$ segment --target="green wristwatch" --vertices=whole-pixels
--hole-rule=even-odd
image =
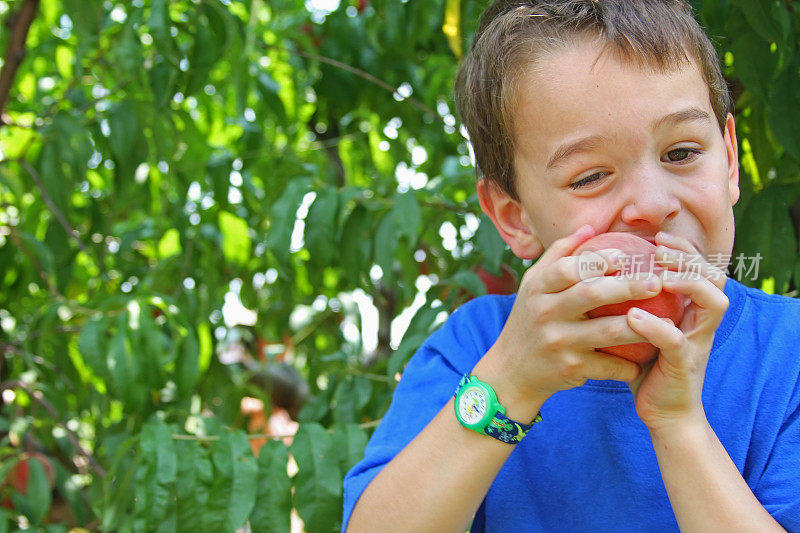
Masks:
[[[542,420],[539,413],[530,424],[524,424],[511,420],[505,416],[505,408],[500,404],[492,387],[473,376],[465,373],[455,391],[455,413],[457,418],[462,425],[479,433],[488,435],[505,443],[514,444],[520,442],[534,424]]]

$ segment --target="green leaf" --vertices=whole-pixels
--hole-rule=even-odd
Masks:
[[[32,457],[27,460],[28,470],[28,480],[27,491],[24,499],[25,504],[22,510],[32,524],[38,525],[42,523],[50,508],[52,500],[52,493],[45,468],[41,461],[37,457]]]
[[[55,261],[52,252],[40,241],[33,236],[26,232],[19,232],[19,236],[27,250],[32,252],[39,265],[46,275],[52,280],[55,276]]]
[[[159,57],[154,62],[152,67],[148,73],[151,89],[153,93],[155,108],[163,108],[167,106],[172,99],[175,91],[175,85],[180,71],[176,68],[169,65],[163,58]]]
[[[209,27],[205,26],[203,18],[198,17],[196,20],[197,26],[192,50],[189,61],[190,68],[187,86],[185,91],[187,95],[193,94],[200,90],[205,85],[208,80],[210,70],[218,60],[222,51],[216,37]]]
[[[362,429],[356,424],[342,424],[333,426],[332,440],[335,448],[338,452],[341,472],[346,473],[359,461],[363,458],[368,439],[366,431]]]
[[[73,273],[74,261],[77,250],[71,247],[71,241],[67,236],[63,227],[54,219],[52,219],[48,225],[44,243],[53,255],[54,263],[56,270],[56,284],[59,291],[63,294],[68,292],[69,285],[73,281],[72,277]]]
[[[340,240],[341,255],[340,264],[349,280],[354,284],[358,284],[361,274],[365,273],[369,267],[369,263],[372,250],[372,237],[371,216],[367,209],[358,203],[353,209],[343,227]]]
[[[761,100],[767,100],[773,79],[777,73],[778,59],[778,54],[770,52],[770,43],[763,40],[749,30],[745,29],[734,42],[731,49],[734,57],[734,69],[746,88],[755,93]]]
[[[270,223],[266,241],[267,246],[271,253],[281,262],[288,263],[290,252],[291,236],[296,218],[296,212],[302,200],[310,185],[310,179],[296,178],[290,180],[283,193],[277,201],[271,206],[269,219]]]
[[[792,67],[785,69],[778,77],[772,87],[768,115],[769,122],[776,137],[796,161],[800,161],[800,97],[800,80],[797,73],[798,61],[794,60]]]
[[[79,350],[84,361],[92,370],[97,375],[105,379],[108,375],[108,369],[105,358],[107,348],[106,333],[108,326],[105,317],[99,316],[87,320],[81,330],[78,345]]]
[[[260,72],[256,79],[257,83],[256,86],[261,97],[261,100],[274,115],[279,124],[287,123],[287,114],[283,103],[279,95],[280,91],[280,84],[273,79],[267,72]]]
[[[409,192],[396,194],[392,212],[399,235],[407,239],[410,246],[415,246],[419,236],[419,233],[422,222],[422,214],[419,203],[413,191],[407,191]]]
[[[461,17],[461,0],[446,0],[445,15],[445,21],[442,29],[447,39],[449,45],[454,55],[460,60],[463,55],[463,48],[460,19]]]
[[[209,504],[207,510],[207,531],[233,531],[242,527],[254,506],[258,479],[258,467],[247,438],[242,431],[225,432],[216,443],[212,455],[214,467],[214,480],[209,493]]]
[[[240,264],[244,264],[249,260],[251,251],[251,241],[247,221],[226,211],[220,211],[218,216],[219,222],[219,227],[222,234],[222,241],[223,255],[227,261]]]
[[[388,285],[392,284],[394,277],[394,257],[398,244],[398,230],[395,218],[390,211],[381,221],[374,236],[374,257],[375,263],[383,270],[384,283]]]
[[[108,123],[110,131],[109,144],[112,154],[119,163],[126,164],[131,162],[140,131],[140,126],[137,119],[135,110],[132,104],[128,101],[124,101],[111,108],[108,117]]]
[[[211,467],[206,451],[195,441],[179,441],[176,445],[178,464],[176,480],[176,506],[177,521],[183,531],[202,531],[204,524],[203,513],[197,511],[207,505],[209,493],[208,487],[204,482],[204,470]],[[212,473],[208,472],[206,477],[210,478]]]
[[[267,441],[259,451],[258,461],[258,483],[256,501],[249,520],[251,528],[254,533],[283,533],[290,530],[290,518],[292,506],[291,495],[291,481],[287,473],[288,451],[285,445],[279,441]]]
[[[87,2],[79,0],[64,0],[63,5],[63,12],[68,13],[72,21],[74,30],[79,37],[86,42],[92,42],[100,27],[100,20],[101,10],[99,2]]]
[[[180,241],[180,232],[174,228],[169,228],[164,234],[158,243],[157,249],[159,258],[163,260],[181,253],[182,249]]]
[[[155,421],[144,426],[142,430],[141,451],[144,462],[145,489],[147,501],[147,519],[153,529],[167,523],[173,524],[172,530],[176,522],[176,514],[174,498],[175,485],[178,469],[178,461],[175,442],[172,438],[172,431],[163,421]]]
[[[338,233],[337,218],[339,203],[338,191],[332,187],[327,187],[317,192],[316,197],[310,208],[305,221],[304,239],[306,248],[310,254],[310,262],[317,267],[322,267],[331,264],[337,252],[336,237]]]
[[[338,424],[355,422],[357,418],[356,397],[356,392],[353,386],[353,381],[352,376],[348,376],[339,382],[334,393],[333,402],[335,406],[334,413],[334,421]]]
[[[41,178],[43,188],[58,210],[65,216],[69,216],[69,205],[68,201],[70,189],[69,175],[64,172],[57,142],[50,141],[44,144],[41,151],[38,170]]]
[[[128,312],[119,314],[117,318],[116,332],[112,338],[107,356],[107,368],[112,381],[109,391],[122,400],[124,408],[129,412],[136,412],[141,408],[144,398],[143,393],[146,393],[145,385],[139,382],[141,375],[139,361],[131,351],[130,341],[128,337]]]
[[[129,75],[130,73],[139,72],[141,69],[143,57],[141,44],[134,24],[134,20],[128,19],[123,30],[118,45],[112,49],[112,55],[119,70],[122,75]]]
[[[154,40],[155,48],[163,53],[171,52],[172,42],[170,34],[170,28],[171,22],[169,16],[169,9],[168,0],[152,0],[151,5],[151,14],[148,23],[149,28]]]
[[[53,131],[57,136],[56,140],[60,159],[68,163],[76,176],[82,176],[86,171],[87,163],[92,154],[92,145],[86,128],[75,115],[63,111],[56,114],[53,119]]]
[[[796,248],[797,244],[789,212],[791,196],[784,187],[772,186],[764,189],[751,200],[737,226],[738,230],[736,248],[731,267],[735,279],[753,285],[756,281],[769,277],[775,277],[776,292],[783,292],[791,277],[796,257]],[[758,276],[753,280],[757,268]]]
[[[191,329],[186,336],[182,338],[176,364],[176,369],[175,382],[180,396],[185,397],[190,396],[201,372],[200,365],[200,345],[198,341],[198,336],[195,330]]]
[[[387,368],[387,375],[393,376],[399,372],[401,372],[411,357],[430,334],[426,333],[422,333],[406,334],[398,347],[391,355]]]
[[[451,280],[459,285],[475,296],[481,296],[486,294],[486,287],[478,275],[474,272],[470,270],[461,270],[454,275]]]
[[[744,17],[758,34],[764,39],[769,42],[781,42],[784,37],[783,23],[779,20],[784,17],[788,17],[784,7],[784,13],[780,13],[780,9],[776,11],[770,8],[780,3],[773,0],[763,0],[759,1],[745,0],[735,0],[735,4],[744,12]]]
[[[336,529],[341,520],[342,474],[331,436],[318,423],[302,424],[294,438],[291,451],[298,465],[298,472],[294,479],[295,493],[294,504],[309,533],[326,532]]]

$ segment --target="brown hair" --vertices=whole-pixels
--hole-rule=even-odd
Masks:
[[[467,130],[475,153],[478,175],[487,178],[499,186],[513,198],[517,198],[513,167],[514,146],[512,110],[516,84],[529,65],[546,53],[564,47],[584,36],[599,36],[605,48],[610,48],[626,60],[633,60],[663,71],[669,71],[692,60],[698,64],[709,89],[711,104],[722,131],[731,107],[727,84],[722,74],[714,47],[693,16],[690,6],[683,0],[497,0],[483,13],[470,51],[460,67],[456,78],[455,97],[458,111]]]

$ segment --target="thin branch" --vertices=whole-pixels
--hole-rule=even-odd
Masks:
[[[277,46],[272,47],[282,50],[292,54],[298,55],[330,65],[353,74],[371,83],[388,91],[394,95],[399,95],[398,89],[386,82],[363,70],[358,68],[328,57],[300,50],[294,50],[289,48]],[[402,101],[407,101],[422,111],[442,120],[438,113],[412,96],[402,97]]]
[[[78,245],[81,250],[89,257],[89,251],[81,240],[78,232],[71,227],[64,214],[58,208],[50,197],[45,188],[41,178],[38,173],[26,160],[22,159],[19,163],[31,177],[40,191],[45,202],[51,211],[55,216],[65,231]]]
[[[210,442],[216,441],[220,439],[220,437],[216,435],[203,436],[180,434],[172,434],[172,439],[177,440],[189,441]],[[249,440],[280,440],[294,437],[296,433],[291,434],[249,434],[245,436]],[[359,424],[357,428],[366,429],[376,427],[379,425],[382,419],[377,419],[371,421]],[[326,431],[332,432],[331,427]]]
[[[22,345],[22,343],[34,340],[42,335],[41,330],[31,331],[25,338],[16,340],[6,343],[0,344],[0,354],[7,350],[13,350]],[[53,331],[57,333],[78,333],[83,329],[79,326],[54,326]]]
[[[50,415],[58,426],[60,426],[66,433],[68,439],[72,444],[80,455],[86,459],[88,463],[98,476],[105,477],[107,473],[103,467],[97,462],[93,455],[83,448],[76,434],[63,423],[59,419],[59,413],[51,403],[45,398],[43,393],[39,390],[34,389],[28,384],[18,380],[10,380],[0,384],[0,392],[8,389],[21,388],[30,394]]]
[[[55,296],[57,300],[67,305],[73,310],[88,315],[93,315],[96,311],[82,306],[74,301],[67,299],[58,289],[37,259],[27,248],[19,237],[16,232],[16,228],[12,226],[8,226],[10,230],[10,236],[12,240],[23,253],[31,262],[41,278],[48,287],[48,290]],[[105,313],[107,316],[114,311]]]
[[[25,0],[19,9],[13,16],[13,29],[7,47],[2,70],[0,70],[0,123],[5,122],[5,106],[15,79],[16,73],[26,54],[26,43],[28,32],[38,10],[40,0]]]
[[[66,386],[69,391],[74,393],[77,390],[72,382],[58,366],[41,356],[31,353],[11,344],[5,344],[0,351],[0,355],[5,352],[15,353],[21,357],[32,366],[38,366],[46,368],[52,372],[59,376],[59,380]]]

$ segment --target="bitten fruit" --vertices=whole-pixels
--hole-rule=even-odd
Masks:
[[[595,252],[606,249],[619,249],[628,256],[618,272],[613,272],[607,275],[635,276],[640,272],[642,276],[651,271],[657,275],[664,269],[652,260],[657,246],[648,241],[632,234],[616,232],[610,232],[593,237],[581,245],[573,254],[578,256],[585,252]],[[670,319],[675,325],[679,324],[684,312],[683,295],[662,291],[653,298],[641,300],[632,300],[620,303],[601,306],[588,312],[587,315],[591,318],[626,314],[630,308],[637,307],[657,316]],[[615,355],[642,364],[657,357],[658,349],[650,343],[643,342],[630,344],[598,348],[598,351]]]

